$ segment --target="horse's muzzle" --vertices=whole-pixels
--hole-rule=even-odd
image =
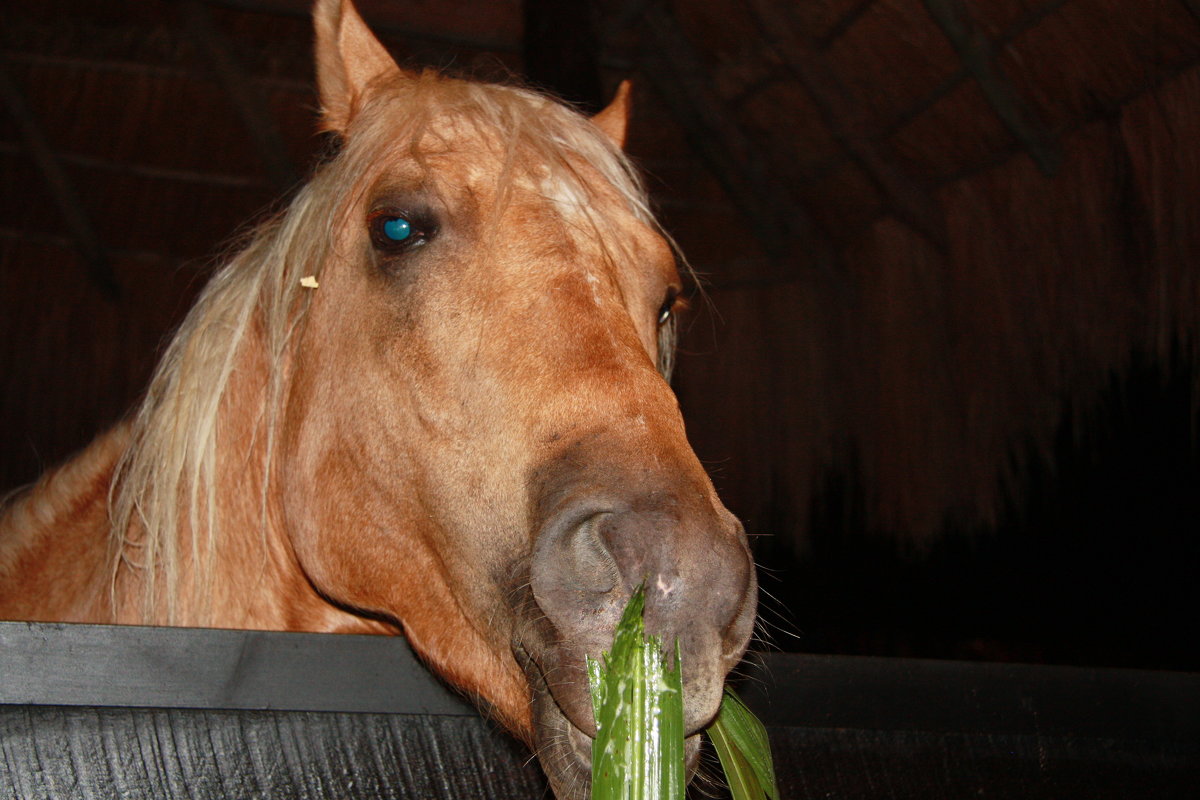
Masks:
[[[680,478],[687,470],[601,470],[593,462],[567,480],[544,482],[538,510],[545,511],[529,564],[529,594],[533,601],[520,628],[518,648],[532,682],[539,749],[547,740],[574,741],[580,732],[593,737],[595,726],[586,677],[585,656],[598,657],[611,646],[616,625],[632,592],[640,585],[645,587],[647,633],[660,637],[668,654],[678,645],[683,670],[685,731],[691,737],[710,722],[718,710],[725,678],[742,657],[753,629],[757,594],[753,565],[740,523],[716,501],[705,479]]]
[[[559,705],[575,725],[589,734],[595,731],[587,692],[575,688],[585,684],[583,655],[597,657],[611,646],[614,629],[633,590],[641,584],[646,589],[646,632],[661,637],[667,652],[678,642],[683,666],[685,697],[685,728],[689,735],[710,722],[718,707],[725,676],[740,659],[752,631],[755,603],[753,570],[739,524],[727,513],[700,520],[688,519],[675,499],[651,496],[628,501],[583,501],[548,523],[538,540],[531,563],[530,584],[536,604],[553,628],[544,667],[552,667],[560,679],[550,683]],[[569,686],[571,691],[557,692],[558,686]]]

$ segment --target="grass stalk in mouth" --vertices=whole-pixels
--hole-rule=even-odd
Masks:
[[[683,800],[686,777],[684,747],[682,674],[678,643],[669,666],[658,637],[646,637],[643,616],[646,597],[641,586],[633,594],[616,629],[612,649],[600,659],[587,658],[591,699],[598,727],[592,755],[592,800]],[[717,716],[706,731],[719,757],[733,800],[779,800],[765,727],[727,687]]]
[[[679,800],[683,798],[685,781],[683,711],[681,672],[677,646],[673,667],[666,667],[658,637],[646,637],[643,623],[644,593],[639,586],[629,601],[616,631],[612,648],[601,661],[588,658],[587,662],[593,707],[597,723],[597,736],[593,743],[592,764],[592,800]]]

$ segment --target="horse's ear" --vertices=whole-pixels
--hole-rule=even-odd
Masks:
[[[370,85],[389,74],[400,74],[400,70],[387,51],[371,32],[349,0],[317,0],[313,11],[316,40],[315,53],[318,92],[322,110],[321,126],[325,130],[344,133],[357,112]]]
[[[598,127],[620,148],[624,147],[631,108],[631,81],[623,80],[617,89],[616,95],[609,105],[592,117],[592,122]]]

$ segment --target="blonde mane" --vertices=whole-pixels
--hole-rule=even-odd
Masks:
[[[373,109],[349,132],[343,152],[319,169],[284,211],[252,233],[247,245],[216,273],[166,349],[131,425],[131,444],[118,465],[110,494],[113,609],[136,604],[142,622],[210,624],[216,547],[225,535],[252,536],[255,532],[223,530],[222,498],[218,496],[218,453],[223,434],[222,411],[232,377],[246,346],[262,346],[261,363],[267,364],[258,408],[237,408],[237,413],[255,419],[255,435],[262,443],[259,535],[265,535],[272,453],[287,391],[286,365],[292,343],[305,322],[309,296],[300,278],[319,275],[333,248],[334,230],[349,221],[347,210],[381,164],[401,146],[403,156],[419,159],[423,144],[441,123],[464,126],[502,144],[499,196],[505,195],[512,181],[533,179],[537,185],[553,185],[588,201],[597,193],[579,170],[584,163],[613,188],[635,216],[660,232],[635,169],[624,155],[594,124],[548,98],[525,89],[468,82],[427,71],[379,88]],[[602,234],[606,228],[601,203],[583,202],[576,211],[612,259],[618,257]],[[673,338],[671,324],[660,330],[660,371],[669,375]],[[121,575],[127,569],[142,593],[136,597],[116,597]],[[181,620],[184,605],[192,612]]]

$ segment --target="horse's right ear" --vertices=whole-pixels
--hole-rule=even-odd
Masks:
[[[322,110],[321,129],[343,134],[359,110],[370,86],[390,75],[400,75],[400,70],[387,51],[371,32],[349,0],[317,0],[313,11],[316,41],[315,54],[318,92]]]
[[[591,121],[604,132],[619,149],[624,147],[631,109],[631,81],[623,80],[618,87],[614,98],[609,105],[592,117]]]

